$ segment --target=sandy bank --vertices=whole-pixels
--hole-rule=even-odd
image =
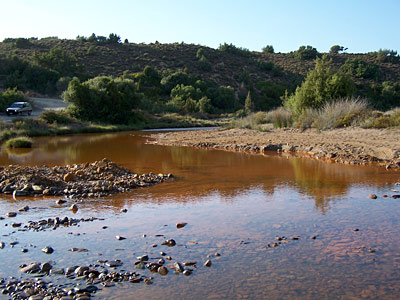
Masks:
[[[223,129],[160,133],[154,134],[149,142],[164,145],[176,145],[229,150],[234,151],[264,152],[269,151],[289,152],[295,154],[308,156],[333,162],[352,164],[376,164],[390,168],[400,168],[400,128],[379,129],[346,128],[319,132],[315,130],[302,131],[297,129],[275,129],[265,132],[246,129]]]

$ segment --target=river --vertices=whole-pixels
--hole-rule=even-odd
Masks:
[[[162,250],[175,261],[198,261],[189,277],[169,271],[167,277],[152,273],[148,270],[139,270],[140,273],[154,278],[151,285],[122,282],[113,287],[103,287],[93,296],[97,299],[398,299],[400,292],[400,237],[398,233],[400,201],[391,197],[400,187],[394,184],[399,181],[399,173],[382,168],[333,164],[281,154],[272,153],[264,155],[146,144],[151,132],[125,132],[109,134],[98,134],[34,138],[34,149],[18,151],[2,149],[0,153],[0,165],[16,164],[27,165],[62,165],[90,162],[107,158],[133,171],[140,173],[172,173],[176,179],[158,185],[100,199],[88,200],[78,203],[79,209],[75,214],[68,210],[68,204],[60,206],[55,204],[56,198],[13,198],[8,195],[0,195],[0,210],[2,215],[27,205],[31,210],[18,214],[17,218],[0,220],[0,240],[7,246],[0,250],[0,278],[28,276],[19,272],[19,266],[24,263],[51,261],[54,268],[64,268],[75,265],[97,265],[99,260],[120,259],[124,264],[116,270],[135,271],[136,256],[147,254],[157,260]],[[83,222],[76,226],[36,232],[19,230],[10,226],[11,222],[22,222],[57,217],[102,218],[91,222]],[[59,275],[50,275],[45,278],[56,283],[65,283],[66,279]],[[174,247],[162,246],[160,242],[172,237],[178,244]],[[53,254],[45,254],[40,249],[51,245],[55,250]],[[74,247],[87,248],[87,252],[72,252],[67,250]],[[179,229],[175,226],[179,222],[187,222],[186,227]],[[213,262],[210,268],[202,265],[208,258]],[[379,199],[369,199],[368,194],[377,194]],[[116,240],[115,235],[125,236],[126,240]],[[19,241],[13,248],[8,245],[11,241]],[[22,248],[29,249],[26,253],[21,252]]]

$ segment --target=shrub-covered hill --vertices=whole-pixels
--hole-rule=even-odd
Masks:
[[[66,40],[54,38],[44,39],[7,39],[0,43],[0,88],[17,87],[23,90],[31,90],[44,94],[54,94],[61,93],[70,79],[75,76],[83,80],[99,76],[119,76],[123,74],[141,72],[146,66],[150,66],[163,74],[169,74],[173,71],[181,70],[202,80],[210,80],[219,86],[232,86],[239,103],[243,105],[248,91],[252,91],[252,97],[257,109],[267,109],[280,105],[280,98],[286,89],[291,92],[300,84],[307,74],[315,65],[314,59],[303,58],[297,55],[300,50],[289,53],[275,53],[253,52],[227,44],[221,45],[219,50],[199,45],[179,43],[167,44],[154,43],[150,44],[141,44],[99,41],[90,41],[86,39]],[[383,82],[390,82],[394,84],[400,82],[400,64],[397,54],[393,57],[380,57],[378,52],[366,54],[327,54],[332,60],[332,67],[350,76],[357,87],[355,95],[368,96],[379,102]]]

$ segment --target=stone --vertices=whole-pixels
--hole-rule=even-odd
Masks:
[[[124,240],[127,238],[117,235],[116,238],[118,240]]]
[[[43,248],[42,247],[42,252],[46,253],[47,254],[51,254],[55,251],[54,250],[52,247],[48,246],[47,246]]]
[[[25,273],[34,273],[40,271],[40,264],[36,263],[33,263],[29,265],[20,269],[20,272]]]
[[[72,204],[69,209],[74,212],[75,210],[75,212],[78,211],[78,206],[76,204]]]
[[[124,208],[120,210],[120,212],[125,213],[127,213],[128,210],[125,208]]]
[[[5,243],[4,242],[0,242],[0,249],[3,249],[5,247]]]
[[[175,240],[173,239],[169,239],[167,240],[163,242],[162,241],[162,245],[166,245],[170,247],[175,246],[176,244]]]
[[[209,267],[211,267],[212,263],[211,260],[207,260],[204,264],[204,266]]]
[[[77,267],[74,271],[74,272],[77,276],[81,276],[85,273],[84,272],[89,270],[89,267],[85,266],[81,266]]]
[[[377,195],[375,194],[371,194],[367,196],[371,199],[377,199]]]
[[[106,265],[109,267],[115,268],[116,267],[122,266],[123,264],[122,262],[118,260],[113,260],[115,261],[110,261],[106,262]]]
[[[158,267],[157,271],[159,274],[164,276],[168,274],[168,270],[165,266],[162,266]]]
[[[23,212],[26,211],[28,211],[30,209],[29,206],[25,206],[21,208],[17,211]]]
[[[192,272],[189,270],[184,270],[183,273],[183,275],[188,276],[190,276]]]
[[[184,227],[188,224],[185,222],[180,222],[176,224],[176,227],[179,229]]]
[[[52,269],[52,265],[50,263],[46,262],[44,263],[42,263],[40,268],[40,272],[43,273],[47,273]]]
[[[64,175],[63,180],[66,182],[70,182],[75,180],[75,174],[73,173],[68,173]]]
[[[17,215],[17,213],[15,212],[9,212],[6,214],[6,217],[12,218],[10,217],[16,217]]]
[[[138,260],[143,262],[144,261],[148,261],[149,259],[148,255],[144,255],[137,257]]]
[[[27,196],[29,193],[27,191],[21,190],[14,190],[12,195],[13,197],[14,198],[23,196]]]
[[[175,262],[174,265],[175,271],[178,273],[182,273],[184,270],[183,266],[178,262]]]
[[[67,200],[62,199],[58,199],[56,202],[57,205],[61,205],[67,202]]]

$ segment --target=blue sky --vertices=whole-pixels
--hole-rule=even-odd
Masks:
[[[143,42],[148,43],[158,41],[162,43],[181,42],[199,44],[216,48],[222,43],[226,42],[252,50],[259,51],[266,45],[273,45],[276,52],[289,52],[297,49],[302,45],[311,45],[321,52],[327,52],[332,45],[338,44],[349,48],[348,52],[361,53],[382,49],[392,49],[400,52],[400,0],[394,0],[296,0],[281,1],[277,0],[201,0],[197,1],[185,0],[69,0],[0,0],[1,13],[0,24],[0,40],[9,37],[38,37],[57,36],[61,38],[74,38],[78,35],[88,36],[92,33],[106,36],[110,33],[116,33],[124,39],[137,43]]]

